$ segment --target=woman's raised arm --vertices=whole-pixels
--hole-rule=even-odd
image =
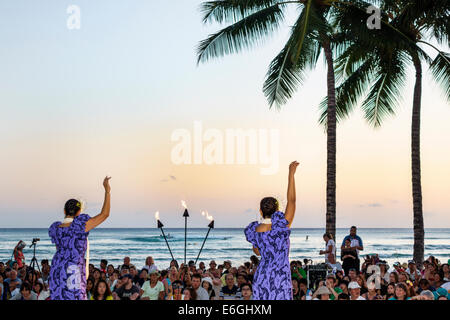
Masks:
[[[288,222],[288,225],[289,229],[292,224],[295,215],[296,205],[296,199],[295,180],[295,176],[296,170],[299,164],[296,160],[290,164],[289,169],[288,183],[287,198],[287,204],[285,212],[285,217]]]
[[[109,179],[110,181],[111,177],[105,177],[104,182],[103,180],[103,185],[105,189],[105,195],[102,209],[100,214],[88,220],[86,223],[85,231],[88,232],[96,227],[106,220],[109,216],[110,212],[110,194],[111,188],[109,184]]]

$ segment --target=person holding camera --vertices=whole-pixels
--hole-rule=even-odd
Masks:
[[[21,239],[15,247],[13,252],[14,260],[17,262],[18,266],[19,269],[25,266],[25,258],[23,252],[24,247],[25,249],[26,244]]]
[[[87,300],[86,285],[86,262],[89,258],[84,259],[88,248],[88,242],[87,238],[90,230],[94,229],[108,218],[110,213],[110,187],[109,183],[110,177],[106,177],[103,182],[103,186],[105,191],[103,206],[100,214],[92,218],[86,214],[81,214],[82,209],[82,205],[78,200],[72,199],[66,202],[64,210],[65,214],[65,219],[61,222],[56,222],[51,225],[49,229],[49,235],[52,241],[56,246],[56,252],[52,260],[49,278],[51,300]]]

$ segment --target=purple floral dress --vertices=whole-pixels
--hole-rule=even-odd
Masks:
[[[51,300],[86,300],[86,279],[85,256],[87,245],[87,238],[90,232],[85,232],[85,228],[86,222],[90,219],[90,215],[82,214],[75,218],[69,227],[63,228],[58,227],[62,222],[56,222],[51,225],[49,229],[49,235],[57,250],[52,260],[49,278],[49,283]]]
[[[253,300],[293,300],[292,287],[290,266],[289,262],[290,236],[291,231],[283,212],[277,212],[272,215],[272,226],[271,230],[263,233],[255,231],[259,222],[252,222],[245,230],[246,239],[255,247],[258,248],[261,255],[261,260],[254,275],[253,286]]]

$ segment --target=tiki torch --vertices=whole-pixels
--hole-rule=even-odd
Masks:
[[[200,256],[205,244],[211,230],[212,229],[214,229],[214,221],[213,217],[209,215],[207,211],[206,212],[202,212],[202,216],[206,216],[206,218],[210,221],[211,221],[208,226],[209,228],[207,233],[200,250],[195,262],[196,265]]]
[[[155,214],[155,218],[157,221],[157,225],[158,229],[160,229],[164,238],[170,253],[172,260],[175,260],[171,250],[165,234],[163,229],[163,225],[164,226],[160,220],[159,213],[160,212],[156,212]]]
[[[188,209],[187,211],[187,206],[184,200],[181,201],[183,207],[185,208],[183,216],[185,219],[185,238],[184,255],[184,264],[186,265],[187,247],[187,219],[189,216]]]

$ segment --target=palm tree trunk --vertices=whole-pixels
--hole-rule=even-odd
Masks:
[[[325,42],[323,45],[328,68],[327,79],[327,95],[328,99],[327,118],[327,177],[326,200],[327,205],[326,214],[326,232],[331,233],[335,240],[336,230],[336,99],[335,78],[334,63],[331,48],[329,42]]]
[[[420,147],[421,112],[422,80],[422,68],[420,59],[415,56],[413,60],[416,72],[416,81],[414,91],[411,137],[412,183],[413,209],[414,237],[414,251],[413,256],[418,267],[421,268],[424,260],[424,225],[422,203],[421,170]]]

